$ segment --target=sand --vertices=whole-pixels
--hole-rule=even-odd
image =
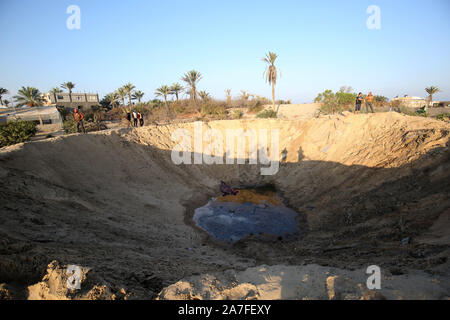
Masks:
[[[446,221],[442,215],[450,208],[449,124],[439,121],[390,113],[360,115],[344,114],[304,120],[252,120],[214,121],[203,125],[224,132],[229,128],[278,129],[280,134],[280,153],[284,148],[288,153],[274,176],[261,176],[260,165],[175,165],[171,160],[171,151],[175,144],[170,135],[178,128],[193,132],[194,123],[111,130],[83,135],[75,134],[7,147],[0,150],[0,177],[2,181],[0,192],[0,296],[16,298],[107,298],[152,299],[167,287],[189,277],[221,273],[231,270],[238,272],[261,266],[289,266],[316,265],[350,271],[377,264],[388,274],[410,275],[420,271],[422,277],[444,277],[449,284],[449,261],[448,225],[434,225],[438,221]],[[192,223],[193,209],[202,206],[212,197],[219,196],[220,179],[230,184],[254,186],[272,184],[290,207],[298,212],[301,221],[298,240],[290,241],[274,241],[252,236],[231,246],[217,243]],[[55,259],[62,270],[71,263],[89,269],[97,275],[81,294],[70,295],[60,288],[61,294],[48,294],[47,267]],[[411,290],[428,298],[427,289],[411,281]],[[98,293],[100,288],[108,294],[88,294],[93,288]],[[409,236],[410,242],[404,246],[400,241]],[[326,297],[312,293],[304,296]]]
[[[409,300],[442,299],[448,298],[449,285],[444,277],[438,276],[430,276],[418,271],[408,275],[401,275],[383,274],[380,279],[380,289],[368,290],[367,281],[370,275],[366,273],[366,269],[352,271],[316,265],[292,266],[281,265],[269,266],[263,265],[242,271],[228,270],[217,275],[209,274],[184,279],[162,290],[158,297],[159,300],[281,300],[385,300]]]

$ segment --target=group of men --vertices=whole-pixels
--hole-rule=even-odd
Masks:
[[[133,112],[128,112],[127,115],[127,119],[129,123],[129,125],[131,125],[134,127],[138,127],[138,122],[141,127],[144,125],[144,115],[140,112],[136,112],[136,110],[131,111]],[[133,122],[130,121],[134,120],[133,121]]]
[[[360,113],[362,104],[365,100],[366,112],[368,113],[370,107],[371,112],[374,113],[373,104],[374,97],[371,91],[365,98],[360,91],[356,99],[356,104],[354,113],[356,114]],[[127,112],[127,119],[130,125],[134,127],[138,127],[138,122],[141,127],[144,125],[144,115],[140,112],[136,112],[136,109],[131,112]],[[77,132],[80,132],[80,127],[85,134],[86,132],[84,124],[84,115],[78,109],[74,109],[73,117],[76,122],[77,128]]]
[[[128,112],[127,115],[127,119],[130,125],[134,127],[138,127],[138,122],[141,127],[144,125],[144,115],[140,112],[136,112],[134,109],[132,112]],[[77,131],[77,132],[81,132],[86,133],[86,130],[84,124],[84,116],[82,112],[77,108],[75,108],[73,112],[73,117],[76,123]]]
[[[372,113],[374,113],[373,104],[374,97],[371,91],[364,99],[364,97],[360,91],[356,99],[356,104],[354,113],[357,114],[359,114],[361,110],[362,103],[365,101],[366,111],[366,113],[369,113],[369,108],[370,108]]]

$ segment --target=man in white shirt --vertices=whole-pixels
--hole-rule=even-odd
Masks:
[[[137,114],[135,110],[134,109],[132,114],[133,120],[133,126],[136,127],[137,127],[138,117],[137,119]]]

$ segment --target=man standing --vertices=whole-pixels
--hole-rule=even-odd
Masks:
[[[126,118],[128,122],[127,121],[127,125],[128,129],[130,127],[132,123],[131,122],[131,113],[129,110],[126,115]]]
[[[136,127],[137,127],[138,120],[136,111],[134,109],[132,113],[133,121],[133,126]]]
[[[361,105],[364,99],[364,97],[363,97],[361,92],[360,92],[357,97],[356,100],[355,112],[353,113],[358,114],[359,114],[361,109]]]
[[[140,112],[138,113],[140,125],[142,127],[144,124],[144,117],[143,113]]]
[[[80,125],[84,133],[86,133],[86,132],[84,124],[84,115],[76,108],[73,113],[74,120],[76,121],[77,127],[77,132],[80,132]]]
[[[373,103],[374,95],[373,97],[372,92],[369,92],[368,96],[366,98],[366,113],[369,113],[369,106],[370,108],[372,113],[374,113],[373,107]]]

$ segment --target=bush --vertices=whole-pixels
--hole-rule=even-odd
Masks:
[[[240,110],[234,110],[232,114],[232,118],[235,119],[241,119],[243,115],[243,112]]]
[[[126,113],[126,109],[122,107],[118,107],[110,110],[106,113],[106,119],[110,121],[116,120],[120,120],[124,118],[125,118]]]
[[[405,114],[411,116],[415,116],[418,114],[413,110],[403,105],[399,104],[397,107],[394,107],[394,110],[398,111],[400,113]]]
[[[397,102],[399,101],[393,101],[395,102],[391,102],[391,108],[396,112],[411,116],[418,116],[427,117],[428,115],[427,111],[422,109],[415,110],[411,108],[405,106],[400,103]]]
[[[263,110],[263,102],[259,100],[252,104],[253,105],[249,106],[248,111],[251,113],[257,113]]]
[[[332,114],[343,111],[347,105],[350,105],[354,103],[356,99],[356,95],[354,93],[350,93],[341,91],[335,93],[331,90],[326,90],[322,93],[319,93],[317,97],[316,96],[315,101],[322,104],[319,111],[322,114]]]
[[[281,105],[287,105],[285,104],[289,105],[291,104],[291,100],[280,100],[282,99],[278,100],[277,99],[276,104]]]
[[[445,121],[450,121],[450,113],[443,113],[436,116],[437,121],[438,120]]]
[[[277,118],[277,112],[271,109],[268,109],[263,111],[257,115],[257,118]]]
[[[63,106],[56,106],[56,107],[59,112],[61,116],[63,121],[66,120],[67,117],[70,116],[70,111],[66,108]]]
[[[29,139],[35,135],[37,131],[36,123],[29,121],[14,121],[0,126],[0,147],[2,147],[18,143],[29,141]]]
[[[320,113],[325,114],[333,114],[338,112],[342,112],[344,109],[344,105],[340,103],[339,102],[339,98],[335,94],[331,94],[324,99],[320,108]]]
[[[66,134],[76,133],[77,132],[76,123],[74,119],[70,119],[63,122],[63,128]]]
[[[379,95],[375,95],[374,97],[374,101],[382,104],[387,103],[389,99],[387,97]]]
[[[216,104],[205,104],[201,106],[201,114],[202,118],[209,118],[221,120],[227,118],[227,111],[225,106],[224,105]]]
[[[335,94],[338,100],[338,104],[341,106],[346,105],[351,105],[355,104],[356,98],[357,97],[356,93],[352,93],[344,92],[338,91],[340,92],[336,92]]]

